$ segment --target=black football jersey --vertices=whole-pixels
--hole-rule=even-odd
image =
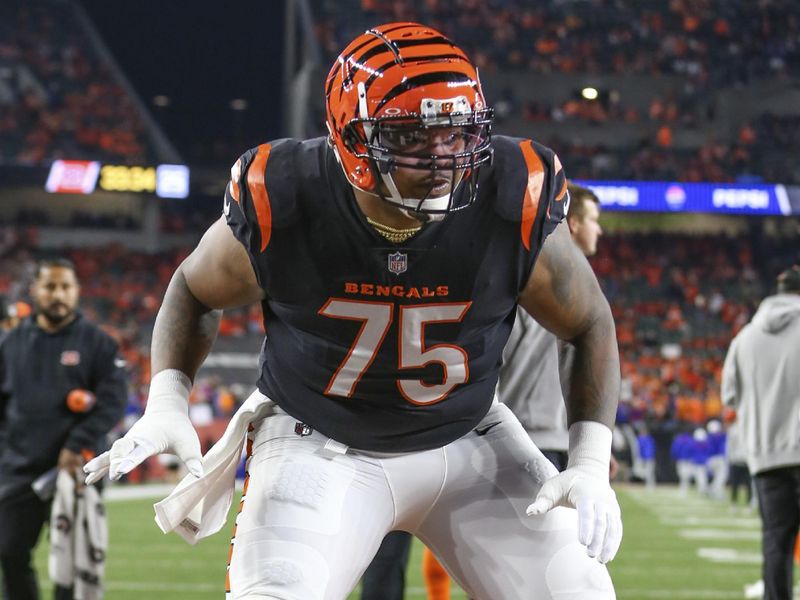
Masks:
[[[266,336],[260,359],[259,389],[292,416],[328,436],[354,448],[391,452],[420,450],[441,446],[461,437],[482,419],[492,402],[503,350],[513,324],[517,297],[527,281],[544,239],[563,218],[568,204],[565,175],[554,152],[530,140],[495,136],[493,164],[482,169],[476,203],[428,225],[403,244],[391,244],[375,231],[358,208],[351,188],[324,138],[301,141],[284,139],[250,149],[235,163],[225,199],[224,214],[236,238],[244,245],[267,299],[262,303]]]

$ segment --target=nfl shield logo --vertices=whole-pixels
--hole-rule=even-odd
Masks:
[[[389,271],[395,274],[399,274],[405,272],[407,269],[407,254],[399,252],[396,252],[388,255],[388,267]]]

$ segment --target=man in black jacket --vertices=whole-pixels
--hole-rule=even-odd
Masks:
[[[4,431],[0,444],[0,563],[3,575],[5,600],[35,600],[39,598],[36,576],[31,564],[31,555],[44,523],[49,518],[49,503],[39,498],[30,486],[33,481],[55,467],[78,475],[86,458],[104,450],[106,434],[122,417],[126,401],[126,375],[116,342],[98,327],[84,319],[78,311],[79,287],[74,266],[68,259],[46,260],[39,264],[31,291],[35,306],[34,315],[9,332],[0,342],[0,430]],[[72,589],[56,587],[56,600],[71,599]],[[83,478],[75,477],[79,485]]]

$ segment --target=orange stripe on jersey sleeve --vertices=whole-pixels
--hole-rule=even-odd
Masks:
[[[271,148],[270,144],[264,144],[259,147],[256,155],[247,173],[247,184],[254,206],[261,236],[261,251],[264,251],[268,244],[271,236],[272,220],[271,210],[268,193],[265,184],[265,171]]]
[[[519,143],[528,171],[527,181],[522,209],[521,232],[522,242],[525,248],[530,251],[530,241],[531,233],[536,216],[544,180],[544,169],[542,161],[533,149],[528,140]]]

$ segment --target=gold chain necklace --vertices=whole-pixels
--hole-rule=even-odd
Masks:
[[[383,237],[392,243],[398,244],[406,241],[420,231],[421,226],[404,229],[399,229],[388,226],[378,222],[368,217],[366,217],[368,223]]]

